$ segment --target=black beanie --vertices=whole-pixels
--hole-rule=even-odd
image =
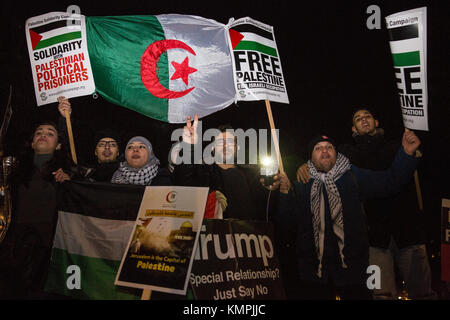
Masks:
[[[336,150],[336,145],[333,139],[332,139],[325,135],[319,135],[317,136],[316,136],[309,142],[308,147],[308,157],[311,158],[313,150],[316,144],[320,142],[326,141],[332,144]]]
[[[114,139],[120,147],[120,141],[119,136],[117,133],[110,129],[103,129],[101,130],[100,130],[95,133],[93,142],[94,148],[95,149],[99,141],[104,138],[108,137]]]

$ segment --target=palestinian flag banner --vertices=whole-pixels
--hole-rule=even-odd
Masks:
[[[280,56],[277,47],[273,27],[247,17],[230,22],[229,27],[230,43],[233,54],[233,64],[235,75],[235,86],[237,94],[237,100],[247,101],[262,100],[267,100],[284,103],[289,103],[286,86],[282,70]]]
[[[85,18],[81,15],[70,15],[64,12],[54,12],[27,19],[25,26],[25,31],[35,91],[36,100],[38,106],[56,102],[58,97],[62,95],[68,98],[92,94],[95,88],[87,47],[85,25]]]
[[[428,101],[427,78],[427,14],[426,7],[405,11],[390,15],[385,18],[389,36],[391,50],[399,97],[403,118],[404,126],[411,129],[428,131]]]
[[[79,299],[140,299],[142,290],[114,285],[114,281],[135,222],[141,202],[145,187],[141,186],[78,182],[71,181],[61,184],[61,197],[49,271],[46,287],[47,291],[69,296]]]
[[[196,16],[169,14],[154,16],[122,16],[86,17],[88,47],[95,79],[97,92],[110,102],[123,106],[155,119],[172,123],[184,123],[187,117],[197,114],[202,117],[227,107],[235,101],[232,61],[229,46],[228,30],[225,25],[212,20]]]

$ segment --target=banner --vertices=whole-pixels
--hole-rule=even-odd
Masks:
[[[441,277],[442,281],[450,282],[450,199],[442,199],[442,211],[441,218],[442,224],[441,222],[442,233],[441,256]]]
[[[120,285],[184,295],[186,294],[190,271],[192,266],[194,250],[197,243],[200,229],[202,222],[209,189],[196,187],[174,187],[147,187],[143,196],[137,219],[119,268],[115,281],[115,285]]]
[[[385,18],[390,41],[390,44],[399,97],[403,118],[404,126],[411,129],[428,131],[428,101],[427,78],[427,14],[426,7],[405,11],[390,15]]]
[[[196,299],[205,300],[250,300],[285,299],[285,294],[275,249],[272,224],[258,221],[220,220],[204,219],[198,245],[196,250],[194,263],[190,277],[191,286]]]
[[[230,43],[233,55],[233,63],[235,75],[235,86],[237,94],[237,100],[246,101],[263,100],[267,100],[284,103],[289,103],[286,86],[282,71],[281,62],[274,35],[273,27],[247,17],[232,21],[229,26]]]
[[[87,48],[85,18],[81,15],[71,15],[65,12],[54,12],[27,19],[25,26],[25,31],[35,91],[36,100],[38,106],[56,102],[59,95],[69,98],[93,94],[95,87]]]
[[[58,217],[46,287],[46,291],[52,292],[78,299],[114,300],[119,299],[140,299],[142,290],[116,286],[114,282],[117,271],[135,222],[145,188],[143,186],[80,182],[70,181],[60,185],[60,195],[58,207]]]
[[[110,102],[128,108],[152,118],[171,123],[181,123],[186,122],[187,117],[198,114],[200,118],[227,107],[234,102],[236,93],[233,83],[233,72],[231,56],[228,41],[228,30],[225,25],[210,19],[190,15],[168,14],[169,15],[86,17],[88,47],[95,79],[97,92]]]

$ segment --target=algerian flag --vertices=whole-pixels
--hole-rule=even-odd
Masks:
[[[144,187],[129,185],[121,185],[73,182],[60,185],[63,189],[53,246],[48,278],[45,290],[81,299],[139,299],[143,291],[114,285],[115,277],[134,225],[144,191]]]
[[[386,17],[386,24],[388,31],[393,62],[397,85],[400,104],[403,116],[404,126],[410,129],[423,130],[428,131],[428,103],[427,80],[427,38],[426,7],[400,12]]]
[[[88,48],[97,91],[110,102],[129,108],[145,115],[165,122],[178,123],[185,122],[188,115],[192,117],[197,114],[202,117],[222,109],[233,103],[235,98],[235,91],[233,83],[233,71],[226,26],[213,20],[195,16],[168,14],[170,15],[143,16],[86,17]]]

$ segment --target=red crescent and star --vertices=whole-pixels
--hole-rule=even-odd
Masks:
[[[183,42],[178,40],[169,39],[167,40],[161,40],[153,42],[144,52],[141,58],[141,80],[148,91],[156,97],[161,98],[172,99],[181,97],[192,91],[196,87],[192,87],[182,91],[173,91],[166,88],[161,84],[157,74],[157,63],[161,55],[168,50],[178,48],[183,49],[194,55],[196,55],[193,49]],[[189,66],[189,59],[187,56],[180,64],[172,60],[172,65],[175,69],[175,71],[170,79],[171,80],[181,79],[188,86],[189,75],[197,71],[198,70]]]

